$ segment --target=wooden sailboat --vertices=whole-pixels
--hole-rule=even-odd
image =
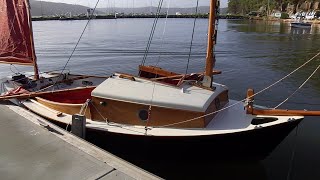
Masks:
[[[203,160],[212,159],[263,159],[300,123],[304,115],[320,115],[320,112],[297,111],[265,109],[256,109],[253,104],[254,90],[249,90],[247,94],[247,102],[230,100],[228,96],[228,88],[224,85],[213,82],[213,76],[222,72],[213,69],[215,63],[214,46],[216,42],[216,27],[217,9],[219,4],[219,0],[211,0],[208,33],[208,45],[205,72],[189,74],[181,74],[167,71],[158,67],[148,66],[139,66],[139,76],[122,73],[116,73],[97,86],[67,89],[57,91],[28,93],[4,97],[0,99],[18,99],[25,107],[38,114],[60,123],[69,124],[73,114],[79,113],[87,118],[87,129],[103,135],[103,139],[88,137],[89,141],[97,141],[110,144],[109,148],[114,149],[122,154],[144,155],[151,159],[163,157],[168,158],[190,159],[194,158]]]
[[[33,35],[29,1],[27,0],[3,0],[0,4],[0,49],[0,63],[32,66],[34,69],[34,73],[25,74],[17,73],[2,79],[0,93],[2,97],[16,95],[33,92],[51,91],[55,89],[66,89],[78,87],[92,86],[97,85],[104,81],[107,77],[96,77],[92,76],[76,75],[68,73],[54,73],[56,72],[39,73],[34,45],[34,40]]]

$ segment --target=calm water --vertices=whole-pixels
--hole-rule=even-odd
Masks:
[[[292,29],[287,24],[258,22],[220,20],[218,42],[216,49],[217,58],[216,69],[222,70],[223,74],[215,77],[215,81],[225,84],[230,87],[230,97],[239,100],[245,97],[246,90],[251,87],[258,91],[269,85],[287,74],[315,55],[320,49],[320,26],[310,30]],[[205,164],[186,164],[178,166],[173,161],[166,164],[138,164],[144,168],[164,177],[175,179],[190,179],[194,178],[211,179],[218,177],[222,179],[238,178],[243,179],[286,179],[291,165],[292,171],[290,175],[290,179],[320,179],[320,118],[308,117],[301,124],[297,131],[292,132],[267,159],[259,163]],[[152,19],[120,19],[116,20],[93,20],[89,25],[78,47],[67,68],[74,73],[80,73],[100,75],[107,75],[117,71],[135,74],[143,56],[153,21]],[[43,71],[61,69],[64,65],[73,49],[87,21],[49,21],[47,22],[34,22],[34,34],[39,67]],[[154,39],[152,43],[146,64],[160,66],[173,71],[185,72],[187,64],[193,24],[193,19],[169,19],[164,32],[165,21],[160,19]],[[274,107],[294,91],[309,76],[319,63],[320,57],[314,62],[282,83],[257,97],[256,103],[270,107]],[[320,82],[318,73],[287,103],[281,108],[295,108],[313,110],[320,110]],[[206,45],[207,20],[201,18],[197,23],[191,56],[189,72],[198,72],[203,71]],[[6,65],[0,65],[0,76],[7,75],[17,70]],[[32,71],[29,68],[18,66],[18,71]],[[295,155],[291,162],[293,150]]]

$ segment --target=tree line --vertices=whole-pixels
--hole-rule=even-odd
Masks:
[[[287,11],[288,4],[292,5],[292,12],[295,13],[299,8],[302,4],[306,2],[306,0],[228,0],[228,11],[229,13],[238,14],[246,14],[252,11],[258,11],[258,10],[267,12],[269,8],[270,12],[273,10],[277,10],[282,11],[282,12]],[[319,0],[309,0],[309,9],[311,6],[312,8],[315,3],[319,4]]]

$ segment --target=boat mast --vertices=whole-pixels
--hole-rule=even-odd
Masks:
[[[210,3],[209,21],[208,32],[208,43],[206,60],[205,75],[203,82],[203,85],[207,87],[212,87],[213,77],[213,69],[215,62],[215,56],[213,51],[215,43],[216,43],[216,30],[215,30],[217,14],[217,10],[218,6],[217,5],[219,1],[220,0],[211,0]]]
[[[37,58],[35,52],[34,41],[33,34],[32,19],[30,10],[31,8],[29,1],[30,0],[25,0],[27,8],[27,12],[29,24],[30,32],[30,39],[32,50],[32,55],[34,70],[34,79],[37,80],[39,79],[39,75],[37,62]]]

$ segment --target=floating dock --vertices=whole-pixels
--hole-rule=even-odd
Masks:
[[[124,179],[128,180],[133,179],[160,179],[160,178],[133,165],[93,145],[77,137],[49,122],[37,116],[18,106],[4,104],[0,104],[0,179],[93,179]]]

